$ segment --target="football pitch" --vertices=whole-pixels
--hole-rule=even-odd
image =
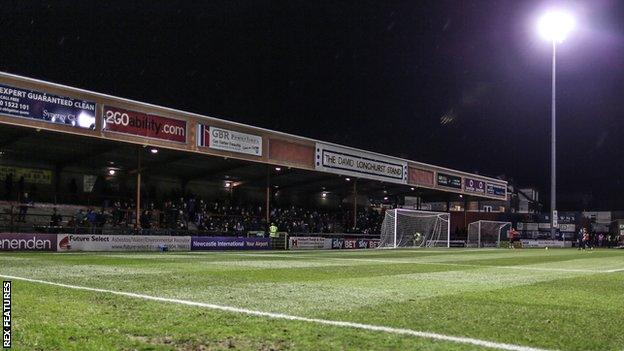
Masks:
[[[581,252],[573,249],[536,249],[516,250],[494,249],[416,249],[410,250],[263,252],[73,253],[0,253],[0,274],[4,280],[12,280],[13,349],[18,350],[384,350],[624,350],[624,250],[598,250]]]

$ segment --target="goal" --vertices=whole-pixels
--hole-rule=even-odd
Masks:
[[[381,230],[380,248],[417,247],[450,247],[450,217],[449,213],[443,212],[437,212],[402,209],[386,210]]]
[[[511,223],[509,222],[480,220],[469,224],[466,243],[466,247],[500,247],[501,236],[506,240],[508,231],[511,229]]]

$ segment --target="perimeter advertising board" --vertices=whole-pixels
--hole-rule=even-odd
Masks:
[[[4,233],[0,235],[0,251],[56,251],[56,234],[18,233]]]
[[[557,247],[561,248],[566,247],[571,247],[573,242],[569,241],[547,240],[521,240],[522,246],[526,248],[536,248],[553,247]]]
[[[333,238],[332,241],[332,249],[362,249],[377,248],[379,245],[380,239],[361,239],[339,238]]]
[[[289,237],[289,248],[293,250],[306,249],[332,249],[332,238],[314,237]]]
[[[167,246],[168,250],[176,251],[189,251],[191,247],[191,236],[153,236],[131,235],[85,235],[59,234],[57,238],[58,251],[159,251],[161,245]]]
[[[201,147],[207,147],[213,149],[245,154],[259,157],[262,156],[262,137],[257,135],[249,134],[227,129],[199,124],[197,130],[197,144]]]
[[[30,119],[75,127],[90,129],[95,129],[96,113],[96,103],[94,102],[54,95],[42,92],[14,87],[0,84],[0,114],[18,118]]]
[[[166,141],[181,143],[186,143],[187,131],[187,123],[186,121],[128,110],[110,106],[103,106],[103,123],[102,130],[112,132]]]
[[[257,250],[270,249],[270,238],[250,237],[251,238],[228,237],[199,237],[193,236],[191,239],[191,250]]]
[[[332,173],[378,180],[406,184],[408,171],[407,162],[399,159],[385,156],[322,143],[316,143],[315,169],[321,171]]]
[[[481,194],[485,193],[486,188],[486,184],[484,181],[470,178],[465,178],[464,181],[464,190],[468,192],[480,193]]]

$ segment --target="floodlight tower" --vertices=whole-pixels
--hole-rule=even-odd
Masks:
[[[553,240],[556,235],[556,231],[558,216],[556,208],[556,50],[557,44],[563,42],[574,27],[574,20],[571,14],[561,11],[552,11],[544,14],[540,18],[538,22],[538,29],[541,37],[552,43],[552,91],[551,114],[551,235]]]

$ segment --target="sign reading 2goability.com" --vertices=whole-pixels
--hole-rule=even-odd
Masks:
[[[11,285],[11,281],[3,281],[2,296],[3,296],[2,311],[3,348],[11,348]]]

